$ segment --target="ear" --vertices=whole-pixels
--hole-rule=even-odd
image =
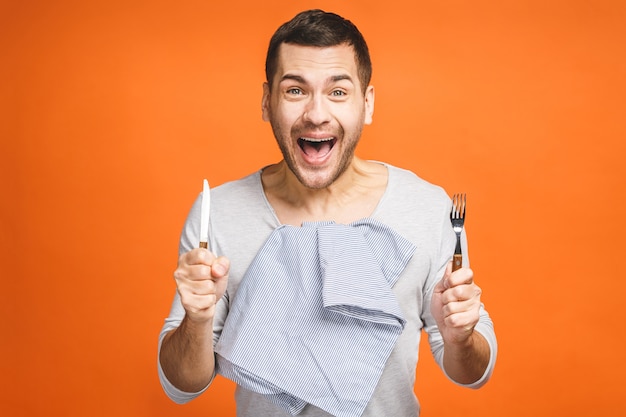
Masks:
[[[365,95],[365,118],[364,123],[369,126],[372,122],[373,118],[374,107],[375,95],[374,87],[370,85],[367,88]]]
[[[269,104],[270,100],[270,88],[268,83],[264,81],[263,85],[262,106],[262,119],[267,122],[270,121],[270,108]]]

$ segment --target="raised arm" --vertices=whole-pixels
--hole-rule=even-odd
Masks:
[[[479,380],[484,374],[489,364],[490,356],[490,348],[486,339],[474,329],[479,320],[481,289],[474,283],[472,270],[468,268],[462,268],[452,273],[450,263],[443,277],[435,286],[431,304],[431,311],[444,342],[443,365],[446,374],[459,384],[471,384]]]
[[[174,276],[181,302],[185,311],[185,316],[180,325],[165,336],[162,343],[159,358],[162,369],[169,382],[181,391],[190,392],[198,392],[207,386],[213,377],[215,365],[213,346],[213,320],[215,313],[215,306],[225,292],[230,264],[226,257],[217,257],[206,249],[197,248],[180,256]]]

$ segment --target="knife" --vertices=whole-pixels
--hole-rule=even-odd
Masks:
[[[208,248],[209,221],[210,205],[210,192],[209,185],[207,179],[204,179],[203,184],[203,188],[201,206],[200,229],[200,240],[199,247],[204,248]]]

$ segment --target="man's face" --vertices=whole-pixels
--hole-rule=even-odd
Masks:
[[[301,183],[307,187],[317,189],[328,187],[343,173],[350,164],[364,124],[371,123],[374,104],[374,87],[360,85],[353,47],[346,45],[320,48],[288,44],[282,44],[279,51],[277,70],[274,76],[272,89],[265,83],[263,98],[263,120],[269,121],[286,163]],[[365,95],[362,88],[367,88]]]

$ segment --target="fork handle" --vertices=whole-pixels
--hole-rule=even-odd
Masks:
[[[462,267],[462,254],[454,254],[453,259],[452,271],[454,272]]]

